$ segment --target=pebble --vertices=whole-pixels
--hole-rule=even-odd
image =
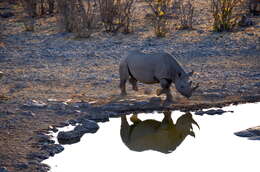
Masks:
[[[10,172],[4,167],[0,167],[0,172]]]
[[[15,163],[15,168],[21,170],[27,169],[29,167],[27,163],[17,163],[16,165]]]
[[[212,110],[202,111],[204,110],[195,112],[196,115],[203,115],[205,114],[210,115],[222,115],[223,113],[230,112],[234,112],[232,111],[225,111],[221,109],[215,109],[217,110],[211,109]]]
[[[35,116],[35,113],[29,111],[26,111],[19,113],[24,116],[33,117]]]

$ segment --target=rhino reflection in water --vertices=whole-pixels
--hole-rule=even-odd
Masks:
[[[136,113],[129,119],[134,123],[130,126],[125,115],[121,117],[121,128],[120,132],[122,140],[129,149],[136,151],[155,150],[164,153],[169,153],[175,150],[182,142],[186,137],[188,135],[195,137],[195,134],[191,125],[194,124],[199,128],[199,126],[196,121],[192,117],[192,113],[187,113],[178,118],[178,119],[175,125],[171,117],[171,112],[164,112],[164,118],[161,122],[154,120],[146,120],[142,121],[138,118]]]

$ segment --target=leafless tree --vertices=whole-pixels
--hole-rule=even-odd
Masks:
[[[76,33],[78,37],[88,37],[92,34],[94,29],[95,29],[96,23],[96,17],[95,12],[96,10],[94,4],[96,3],[93,1],[84,1],[84,3],[80,0],[58,0],[58,7],[60,19],[60,24],[61,22],[62,28],[66,31]]]
[[[99,9],[101,21],[105,29],[105,31],[110,32],[116,32],[122,29],[124,33],[129,33],[131,29],[130,28],[132,23],[134,8],[133,6],[135,2],[135,0],[98,0]]]

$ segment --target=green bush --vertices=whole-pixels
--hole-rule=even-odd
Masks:
[[[213,30],[216,31],[220,32],[225,31],[229,31],[233,29],[236,25],[239,18],[239,16],[237,16],[234,14],[235,8],[239,6],[242,2],[242,0],[211,0],[211,7],[213,15],[214,21],[213,26]]]

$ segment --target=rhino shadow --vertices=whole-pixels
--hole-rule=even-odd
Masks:
[[[192,117],[192,113],[186,113],[177,119],[176,125],[172,122],[171,113],[171,111],[164,112],[164,117],[162,121],[158,121],[150,119],[142,121],[138,118],[137,114],[131,115],[133,116],[129,119],[134,123],[130,126],[125,115],[121,117],[121,128],[120,132],[121,138],[125,145],[131,150],[141,152],[147,150],[153,150],[158,151],[164,153],[170,153],[176,149],[183,141],[186,137],[188,135],[195,137],[195,134],[193,130],[192,124],[195,124],[199,128],[198,124]]]

